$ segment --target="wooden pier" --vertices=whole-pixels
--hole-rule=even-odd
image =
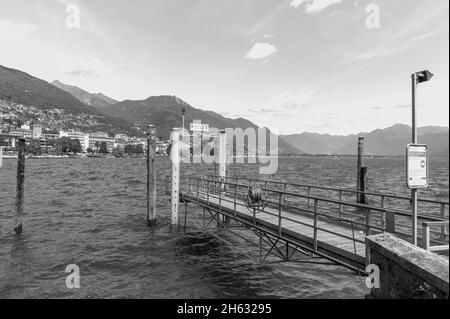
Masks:
[[[367,204],[362,204],[355,201],[358,191],[328,187],[235,177],[212,176],[194,177],[183,177],[180,181],[180,201],[184,203],[185,222],[188,214],[188,204],[193,203],[203,208],[203,228],[205,232],[212,224],[236,234],[233,230],[239,227],[252,230],[259,238],[259,260],[263,261],[270,255],[278,257],[286,261],[295,261],[297,256],[301,256],[300,260],[321,258],[357,271],[363,273],[370,261],[365,238],[370,235],[387,232],[406,240],[411,240],[411,213],[408,207],[410,198],[399,196],[376,193],[364,192]],[[448,251],[448,213],[449,203],[431,200],[419,200],[429,208],[426,214],[419,215],[419,220],[423,225],[422,231],[423,235],[419,240],[420,245],[428,250],[441,251]],[[247,195],[252,188],[259,188],[263,195],[265,204],[260,207],[249,207]],[[168,177],[166,187],[171,184]]]

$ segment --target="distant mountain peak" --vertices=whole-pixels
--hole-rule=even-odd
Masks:
[[[411,140],[411,127],[405,124],[397,124],[383,129],[377,129],[367,133],[352,134],[345,136],[341,136],[325,134],[307,133],[288,135],[282,136],[283,139],[298,149],[300,149],[310,154],[324,154],[353,155],[357,153],[357,137],[361,136],[365,137],[365,144],[366,154],[375,155],[384,155],[391,156],[404,155],[406,146]],[[419,142],[428,144],[431,155],[448,156],[449,131],[449,127],[428,126],[418,128]]]
[[[51,84],[67,92],[83,103],[97,108],[106,106],[114,104],[119,102],[107,96],[102,93],[91,93],[80,88],[75,86],[65,84],[58,80],[54,80]]]

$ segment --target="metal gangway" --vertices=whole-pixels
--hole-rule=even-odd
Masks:
[[[411,212],[408,208],[410,201],[409,197],[370,192],[365,192],[365,196],[369,199],[368,204],[356,203],[356,195],[360,192],[353,190],[305,184],[298,184],[279,181],[254,179],[243,177],[227,177],[212,175],[199,176],[183,176],[180,181],[179,198],[184,207],[184,219],[186,224],[189,203],[195,204],[203,208],[203,230],[208,231],[211,225],[228,230],[236,235],[243,236],[234,231],[238,227],[252,230],[260,239],[255,243],[259,248],[259,261],[265,261],[269,255],[277,257],[284,261],[292,261],[319,258],[363,273],[370,260],[365,240],[367,236],[388,231],[400,238],[411,241]],[[419,244],[424,248],[431,251],[448,253],[448,239],[449,203],[437,200],[419,199],[419,204],[426,206],[427,213],[418,215],[420,228]],[[171,176],[166,177],[166,192],[170,194]],[[252,201],[252,193],[258,189],[259,203]],[[243,238],[249,242],[251,238]]]

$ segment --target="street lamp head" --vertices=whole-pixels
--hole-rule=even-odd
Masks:
[[[428,70],[423,70],[425,71],[416,72],[415,74],[417,79],[417,83],[421,83],[429,81],[434,75]]]
[[[155,135],[156,131],[156,127],[153,125],[148,125],[147,128],[147,133],[150,137],[151,136]]]

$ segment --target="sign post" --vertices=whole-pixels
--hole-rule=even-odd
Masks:
[[[407,185],[411,190],[412,212],[412,243],[417,247],[417,209],[418,195],[417,197],[418,188],[423,188],[427,187],[427,162],[426,157],[427,153],[426,146],[423,150],[424,145],[417,145],[417,122],[416,99],[416,94],[417,84],[429,81],[434,75],[428,70],[423,71],[414,73],[411,76],[412,92],[412,143],[408,147],[407,165],[408,175]],[[425,164],[423,161],[423,153],[425,153]],[[409,151],[411,148],[411,162],[410,160]],[[426,167],[421,167],[424,163]],[[422,154],[421,157],[417,155]],[[424,169],[426,170],[424,175]]]
[[[428,187],[428,149],[426,145],[409,144],[407,148],[407,184],[408,188],[413,189],[425,188]]]
[[[208,132],[209,130],[209,124],[204,124],[199,121],[194,121],[194,122],[190,124],[190,130],[194,132],[201,132],[199,133]]]

